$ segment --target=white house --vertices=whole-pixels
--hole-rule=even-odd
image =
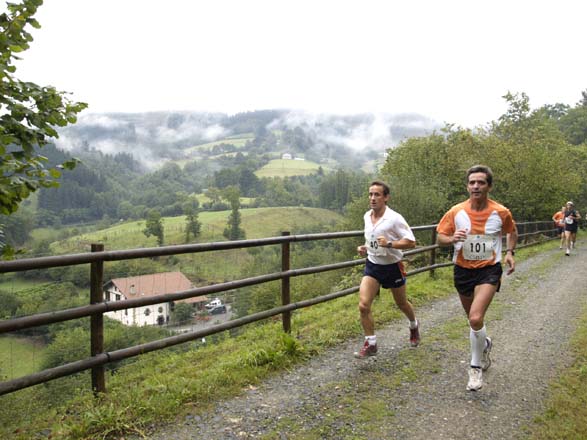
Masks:
[[[113,279],[103,285],[104,301],[115,301],[152,296],[183,291],[192,288],[192,283],[182,272],[167,272],[139,276]],[[110,318],[115,319],[128,326],[135,325],[139,326],[148,325],[162,325],[168,323],[173,305],[172,301],[158,304],[114,311],[104,313]],[[200,309],[209,300],[204,296],[177,301],[191,304]]]
[[[292,154],[288,153],[283,153],[282,155],[282,159],[287,160],[292,160]]]

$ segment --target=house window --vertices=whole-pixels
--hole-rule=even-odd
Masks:
[[[105,293],[105,301],[110,301],[110,293],[111,292],[107,291]]]
[[[121,299],[121,295],[119,294],[115,294],[115,299],[116,301],[120,301]]]
[[[145,313],[144,311],[145,316],[149,316],[151,312],[149,308],[145,309]]]
[[[159,314],[160,313],[163,313],[163,308],[161,305],[158,309]]]
[[[125,309],[124,312],[125,316],[128,316],[128,309]]]

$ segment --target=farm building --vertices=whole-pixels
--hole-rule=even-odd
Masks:
[[[193,287],[191,282],[182,272],[165,272],[125,278],[116,278],[105,283],[103,287],[104,301],[115,301],[159,295],[187,290]],[[174,306],[174,302],[163,303],[113,311],[104,314],[110,318],[115,319],[128,326],[135,325],[139,326],[148,325],[162,325],[168,323]],[[202,309],[209,298],[204,296],[176,301],[176,303],[189,303],[197,310]]]

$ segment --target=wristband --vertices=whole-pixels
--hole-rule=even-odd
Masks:
[[[392,241],[389,241],[386,246],[386,247],[391,249],[393,248],[393,244]]]

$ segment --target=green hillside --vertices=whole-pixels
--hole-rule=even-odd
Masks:
[[[277,208],[253,208],[240,210],[242,220],[241,227],[245,230],[246,238],[251,239],[282,235],[280,231],[289,231],[293,233],[323,232],[333,225],[341,218],[340,214],[325,209],[297,207],[281,207]],[[192,254],[179,255],[168,261],[163,259],[158,262],[164,270],[180,270],[194,282],[199,283],[220,282],[236,278],[247,272],[247,265],[253,261],[251,253],[244,249],[231,250]],[[149,247],[156,247],[156,237],[146,237],[143,233],[145,221],[135,221],[121,224],[99,231],[79,235],[51,244],[52,250],[55,254],[65,254],[87,252],[91,243],[103,243],[106,250],[114,250]],[[203,242],[226,241],[222,233],[226,227],[230,211],[200,212],[199,219],[202,225],[201,233],[197,240],[192,242]],[[185,244],[185,215],[176,217],[165,217],[163,221],[165,238],[164,245]],[[135,260],[134,264],[139,265],[141,260]]]
[[[229,137],[221,139],[216,141],[203,144],[196,145],[188,148],[184,150],[186,154],[188,154],[199,151],[207,151],[212,150],[214,146],[222,144],[230,144],[235,146],[239,148],[245,146],[246,143],[254,138],[253,134],[243,136],[235,137]]]
[[[279,207],[275,208],[257,208],[241,209],[242,226],[246,233],[246,238],[259,238],[279,235],[281,231],[309,230],[321,231],[338,220],[342,216],[335,212],[319,208],[291,207]],[[145,227],[145,221],[134,221],[119,224],[99,231],[79,235],[52,244],[52,250],[57,254],[85,251],[87,245],[93,243],[103,243],[110,250],[156,246],[156,237],[146,237],[142,232]],[[198,217],[202,225],[201,234],[197,242],[224,241],[223,232],[231,211],[201,212]],[[186,217],[182,216],[162,218],[165,231],[165,245],[184,244],[184,238]]]
[[[263,177],[284,177],[300,175],[308,175],[315,172],[319,169],[320,165],[314,162],[305,160],[274,159],[254,173],[260,178]]]

